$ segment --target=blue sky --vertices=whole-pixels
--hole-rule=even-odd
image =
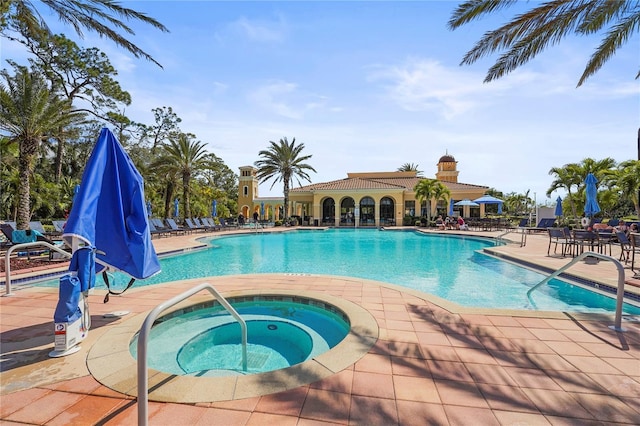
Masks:
[[[79,45],[100,47],[119,71],[118,80],[134,101],[125,111],[134,121],[153,123],[151,109],[169,105],[182,119],[181,130],[193,133],[234,170],[258,160],[258,152],[283,137],[304,143],[317,173],[310,173],[313,183],[345,178],[347,172],[392,171],[406,163],[418,164],[426,177],[435,177],[437,159],[447,152],[457,158],[460,182],[490,186],[505,192],[536,193],[537,202],[554,204],[558,193],[544,196],[552,180],[548,169],[590,157],[600,159],[610,156],[619,161],[637,158],[637,134],[640,123],[639,80],[634,80],[640,57],[637,34],[594,76],[579,88],[575,87],[585,65],[601,37],[568,38],[509,75],[492,83],[483,83],[484,75],[496,56],[484,59],[471,66],[459,66],[460,60],[484,32],[510,19],[513,13],[537,2],[523,3],[489,18],[450,32],[446,25],[458,1],[371,2],[243,1],[135,1],[122,4],[152,16],[169,28],[168,34],[136,24],[133,41],[163,65],[164,69],[119,50],[114,44],[87,32]],[[20,59],[24,55],[18,47],[2,40],[2,68],[6,58]],[[260,196],[281,195],[281,184],[261,184]],[[53,30],[77,39],[69,30],[50,19]]]

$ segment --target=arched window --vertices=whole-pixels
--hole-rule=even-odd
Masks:
[[[333,198],[326,198],[322,204],[322,220],[323,224],[327,224],[334,225],[335,223],[335,202]]]
[[[355,225],[354,211],[355,209],[355,203],[354,199],[350,197],[346,197],[341,201],[340,208],[340,215],[341,213],[340,223],[343,224],[353,226]]]
[[[389,197],[383,197],[380,202],[380,224],[393,224],[395,221],[394,212],[395,210],[394,205],[394,201]]]
[[[371,225],[375,224],[375,203],[372,197],[367,196],[362,198],[360,202],[360,224],[365,225]]]

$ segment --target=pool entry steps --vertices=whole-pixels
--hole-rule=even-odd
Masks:
[[[137,353],[137,372],[138,378],[137,382],[138,388],[138,425],[146,426],[148,423],[148,381],[147,358],[147,349],[149,334],[153,324],[159,315],[164,311],[172,307],[195,294],[203,290],[209,291],[215,298],[240,324],[242,337],[242,367],[245,372],[247,368],[247,328],[246,323],[237,312],[217,290],[211,285],[207,283],[203,283],[192,288],[157,306],[148,314],[141,327],[138,338]]]

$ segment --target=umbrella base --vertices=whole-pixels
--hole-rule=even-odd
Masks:
[[[65,356],[73,354],[79,351],[82,348],[78,345],[63,351],[58,350],[54,350],[49,353],[49,357],[56,358]]]

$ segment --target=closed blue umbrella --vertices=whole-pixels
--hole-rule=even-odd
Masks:
[[[124,272],[137,279],[145,279],[161,271],[156,253],[152,244],[145,207],[143,180],[130,159],[111,131],[103,128],[85,168],[79,190],[65,226],[63,237],[67,243],[73,247],[73,240],[77,239],[97,249],[96,258],[101,264]]]
[[[217,217],[217,200],[214,199],[212,202],[212,217]]]
[[[179,217],[179,200],[176,198],[174,201],[174,217],[177,218]]]
[[[152,206],[150,200],[147,200],[146,206],[147,216],[150,217],[152,216]]]
[[[452,199],[450,199],[448,214],[448,216],[453,216],[454,214],[454,200]]]
[[[563,215],[563,213],[562,200],[560,196],[557,197],[555,211],[554,213],[556,217],[559,217]]]
[[[74,192],[73,196],[72,203],[74,203],[77,195],[80,189],[80,185],[76,185],[74,188]]]
[[[586,200],[584,210],[585,216],[591,217],[600,212],[600,208],[597,199],[597,189],[596,185],[598,181],[592,173],[589,173],[585,179],[586,189]]]
[[[261,202],[261,218],[264,218],[265,212],[265,207],[264,202]]]

